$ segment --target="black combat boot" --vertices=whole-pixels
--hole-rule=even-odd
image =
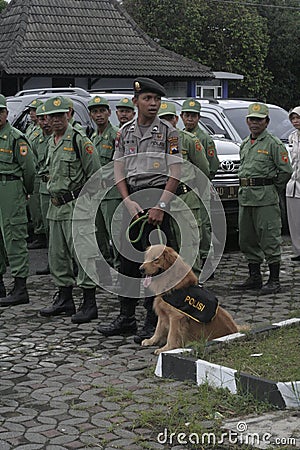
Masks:
[[[3,276],[4,275],[0,274],[0,298],[2,298],[6,297],[6,291],[5,286],[3,280]]]
[[[83,289],[83,302],[80,306],[76,314],[72,316],[71,321],[78,324],[87,323],[94,319],[98,319],[98,312],[97,308],[95,295],[96,291],[96,288],[89,289]]]
[[[262,285],[262,277],[260,269],[260,263],[250,263],[248,264],[249,272],[249,276],[244,283],[235,286],[239,289],[244,290],[261,289]]]
[[[111,324],[107,325],[99,325],[98,331],[106,336],[121,335],[131,335],[136,333],[137,329],[135,314],[135,310],[137,302],[134,300],[123,297],[119,297],[120,301],[120,314]]]
[[[14,282],[14,286],[12,290],[8,293],[8,295],[0,300],[0,306],[2,307],[19,305],[20,304],[28,304],[29,302],[29,297],[26,285],[26,278],[15,277]]]
[[[146,315],[143,327],[137,333],[134,337],[134,342],[138,344],[142,344],[141,343],[144,339],[148,339],[152,337],[154,334],[156,327],[157,323],[157,319],[158,319],[153,309],[153,307],[154,297],[146,297],[144,302],[144,306],[146,310]]]
[[[269,264],[269,268],[270,272],[268,281],[267,282],[262,288],[260,292],[260,295],[265,295],[277,293],[280,291],[280,283],[279,279],[280,267],[280,263],[279,262],[275,263]]]
[[[56,316],[64,313],[68,316],[74,315],[76,311],[72,295],[72,291],[73,287],[69,286],[67,287],[60,287],[58,292],[55,293],[53,298],[54,300],[53,304],[50,306],[40,310],[40,315],[46,317]]]

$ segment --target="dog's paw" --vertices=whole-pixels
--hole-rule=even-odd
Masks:
[[[152,344],[152,343],[151,339],[145,339],[141,342],[141,346],[151,346]]]

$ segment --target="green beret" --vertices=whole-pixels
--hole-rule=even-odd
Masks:
[[[38,99],[34,99],[34,101],[33,99],[29,105],[26,105],[30,108],[37,109],[38,107],[39,106],[43,104],[43,101]]]
[[[251,117],[262,118],[267,118],[265,117],[269,116],[269,110],[267,105],[263,103],[252,103],[254,104],[250,104],[248,108],[248,115],[246,116],[247,118]]]
[[[199,102],[193,98],[188,98],[188,99],[184,101],[182,107],[181,112],[195,112],[199,114],[200,114],[201,106],[200,102]]]
[[[108,108],[110,107],[108,100],[106,98],[98,96],[96,96],[88,102],[88,109],[89,109],[93,108],[91,107],[104,106]]]
[[[65,97],[61,96],[55,96],[57,97],[52,97],[46,100],[44,104],[45,108],[45,114],[49,114],[62,113],[69,112],[69,103],[67,99]]]
[[[134,104],[133,104],[132,100],[126,97],[125,97],[119,101],[116,105],[116,108],[129,108],[134,110],[135,108]]]
[[[163,101],[158,112],[158,116],[161,117],[165,115],[177,115],[176,110],[175,104],[171,102],[167,102]]]
[[[155,93],[161,96],[166,96],[166,92],[165,88],[154,80],[147,78],[139,77],[134,80],[133,88],[134,90],[135,95],[137,95],[142,93],[147,92]]]
[[[0,95],[0,108],[7,108],[6,98],[1,94]]]

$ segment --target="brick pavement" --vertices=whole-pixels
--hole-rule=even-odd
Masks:
[[[140,410],[146,410],[152,400],[150,394],[158,387],[167,395],[176,388],[178,382],[158,379],[153,374],[157,358],[152,354],[153,349],[140,347],[134,343],[132,337],[117,337],[105,338],[96,331],[97,324],[114,318],[118,311],[118,303],[115,296],[100,289],[97,293],[100,320],[79,326],[71,323],[69,318],[61,317],[46,319],[39,316],[38,310],[50,303],[55,290],[50,276],[31,275],[28,282],[31,300],[30,304],[0,309],[0,450],[24,450],[45,449],[49,450],[80,449],[121,449],[134,450],[167,448],[158,443],[150,428],[134,426]],[[236,251],[225,253],[213,279],[205,285],[215,291],[221,303],[231,312],[238,323],[260,324],[283,320],[296,311],[300,312],[300,264],[290,262],[291,250],[289,239],[285,237],[283,246],[282,281],[282,292],[276,295],[260,297],[253,293],[238,292],[232,286],[247,277],[247,266],[240,253]],[[75,289],[75,302],[79,302],[79,290]],[[138,307],[138,317],[142,319],[143,307]],[[5,279],[6,286],[10,280],[8,274]]]

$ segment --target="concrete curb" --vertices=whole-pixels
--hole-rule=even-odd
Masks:
[[[280,409],[300,407],[300,381],[287,382],[283,381],[277,382],[243,373],[231,368],[211,363],[207,361],[186,356],[186,353],[193,351],[190,349],[178,349],[160,354],[157,363],[155,373],[158,377],[175,379],[181,381],[189,380],[194,382],[198,385],[207,383],[213,387],[228,388],[230,392],[234,394],[241,393],[251,393],[256,399],[269,402]],[[256,334],[295,324],[300,324],[300,317],[279,322],[252,332]],[[220,345],[247,335],[241,333],[236,333],[211,341],[212,345]]]

